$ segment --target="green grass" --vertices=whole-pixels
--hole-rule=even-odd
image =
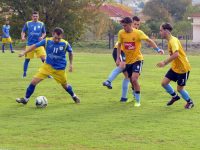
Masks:
[[[23,96],[28,85],[32,77],[37,71],[42,62],[37,59],[32,60],[28,71],[28,78],[21,79],[22,71],[23,58],[18,58],[17,53],[12,54],[7,51],[5,54],[0,53],[0,65],[1,69],[0,74],[0,149],[3,150],[37,150],[49,149],[53,150],[57,149],[76,150],[139,150],[184,150],[199,149],[200,145],[199,141],[200,137],[199,118],[200,110],[199,93],[200,89],[199,85],[200,81],[199,75],[200,71],[199,56],[189,56],[190,61],[193,69],[192,69],[189,80],[187,84],[187,89],[195,103],[195,107],[191,110],[185,110],[183,107],[185,103],[182,99],[170,107],[165,107],[166,102],[171,98],[165,93],[163,88],[161,88],[160,83],[169,66],[162,69],[155,68],[155,64],[167,56],[149,55],[145,55],[145,61],[142,74],[140,79],[142,96],[141,99],[142,104],[140,108],[133,107],[133,101],[130,89],[129,94],[129,102],[123,104],[119,102],[121,91],[121,82],[124,76],[120,75],[113,83],[113,89],[109,90],[101,85],[115,65],[110,54],[80,53],[75,53],[74,58],[74,73],[68,73],[68,81],[73,87],[75,92],[81,99],[81,104],[77,105],[73,103],[69,95],[52,79],[47,79],[38,85],[29,103],[25,106],[16,103],[14,98]],[[46,109],[38,109],[35,107],[34,100],[39,95],[47,96],[49,104]],[[175,87],[177,85],[173,82],[171,86]]]

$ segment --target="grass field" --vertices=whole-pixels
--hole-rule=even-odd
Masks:
[[[16,103],[14,98],[23,96],[28,85],[32,77],[37,71],[41,63],[38,59],[32,60],[28,71],[28,78],[21,79],[22,71],[23,58],[18,58],[17,53],[12,54],[7,51],[5,54],[0,53],[0,107],[0,150],[41,150],[46,149],[53,150],[57,149],[62,150],[156,150],[198,150],[200,147],[200,129],[199,125],[200,111],[200,103],[199,98],[200,84],[200,68],[199,55],[189,57],[193,69],[192,69],[189,80],[187,84],[187,89],[195,103],[195,107],[191,110],[184,110],[185,103],[182,99],[169,108],[164,105],[170,98],[161,87],[160,83],[169,66],[162,69],[155,68],[155,64],[167,56],[151,55],[145,55],[145,61],[142,74],[140,79],[142,96],[141,99],[141,107],[137,108],[133,107],[133,98],[129,89],[129,101],[123,104],[119,102],[121,91],[121,82],[123,77],[121,74],[113,83],[113,89],[109,90],[102,86],[102,83],[110,72],[115,66],[110,54],[80,53],[75,53],[74,58],[74,73],[68,73],[68,81],[73,87],[75,92],[81,99],[81,105],[74,104],[69,95],[52,79],[47,79],[38,85],[29,103],[25,106]],[[39,95],[47,96],[49,104],[46,109],[38,109],[35,107],[34,100]],[[175,82],[171,86],[176,87]]]

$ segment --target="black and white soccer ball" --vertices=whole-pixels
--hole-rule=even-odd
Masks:
[[[48,102],[47,98],[44,96],[38,96],[35,101],[35,103],[36,107],[41,108],[45,108],[47,106]]]

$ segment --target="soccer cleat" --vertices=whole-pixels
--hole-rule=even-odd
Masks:
[[[128,99],[126,98],[121,97],[120,102],[127,102]]]
[[[12,49],[11,53],[15,53],[14,49],[13,51]]]
[[[5,53],[4,49],[2,52],[3,53]]]
[[[16,102],[24,104],[24,105],[28,103],[27,102],[24,98],[16,98]]]
[[[172,104],[180,99],[181,98],[177,95],[178,96],[172,97],[172,98],[169,102],[168,100],[167,106],[173,105]]]
[[[72,98],[76,104],[79,104],[80,103],[80,99],[76,96],[72,97]]]
[[[109,89],[112,89],[112,85],[110,81],[106,80],[108,81],[103,82],[103,86],[105,86]]]
[[[22,78],[25,78],[27,76],[26,72],[24,72]]]
[[[142,105],[138,102],[135,102],[134,106],[136,107],[140,107]]]
[[[185,104],[185,109],[190,109],[195,106],[194,105],[194,104],[191,100],[190,102],[187,102],[186,106]]]

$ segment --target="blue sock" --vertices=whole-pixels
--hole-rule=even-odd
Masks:
[[[136,100],[139,104],[140,102],[140,91],[135,91],[133,94],[133,97],[134,95]]]
[[[13,51],[13,48],[11,42],[10,45],[10,50]]]
[[[35,89],[35,85],[31,84],[30,84],[26,91],[26,98],[30,98],[30,97],[33,93]]]
[[[122,98],[127,98],[128,89],[128,85],[130,81],[129,79],[124,78],[123,82],[122,83]]]
[[[74,93],[71,85],[67,85],[66,89],[65,90],[73,97],[75,94]]]
[[[108,78],[108,81],[112,82],[117,76],[119,74],[124,70],[119,67],[116,67],[111,73]]]
[[[170,84],[166,84],[168,85],[163,86],[167,93],[168,93],[172,96],[176,96],[176,93]]]
[[[188,102],[190,101],[190,97],[187,91],[183,89],[184,90],[179,91],[179,92],[184,100]]]
[[[2,44],[2,49],[3,53],[5,50],[5,46],[6,45]]]
[[[28,68],[28,66],[30,59],[25,59],[24,64],[24,73],[26,73]]]

